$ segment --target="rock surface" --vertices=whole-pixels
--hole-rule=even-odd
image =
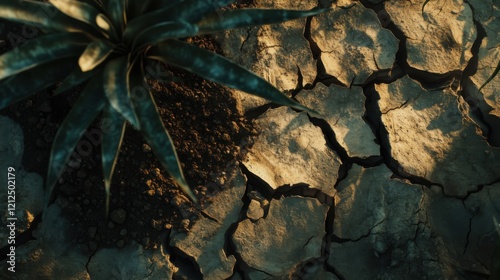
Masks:
[[[88,264],[88,269],[91,279],[103,280],[112,279],[171,279],[176,269],[169,260],[169,255],[159,250],[152,251],[143,249],[141,245],[131,245],[121,249],[109,248],[111,249],[101,249],[93,256]]]
[[[333,85],[327,87],[322,84],[318,84],[314,89],[301,91],[296,97],[302,104],[320,112],[319,118],[325,119],[335,133],[336,139],[345,150],[350,157],[366,158],[371,156],[380,154],[380,146],[375,143],[375,136],[370,127],[363,118],[365,111],[365,98],[362,88],[355,86],[349,89]]]
[[[281,108],[269,110],[257,120],[261,132],[244,163],[248,170],[268,183],[271,188],[275,189],[286,184],[306,183],[312,188],[318,189],[331,196],[334,192],[333,185],[337,179],[340,160],[336,153],[328,147],[320,128],[312,124],[305,113],[296,113],[289,108],[281,107]]]
[[[39,174],[27,172],[23,169],[22,162],[24,151],[24,137],[21,127],[9,118],[0,116],[0,147],[0,179],[4,187],[0,193],[0,206],[2,210],[2,215],[0,221],[0,225],[4,230],[0,231],[0,246],[3,247],[7,245],[10,232],[7,227],[10,222],[14,221],[16,225],[15,230],[16,234],[22,233],[30,228],[36,216],[41,213],[43,206],[44,191],[42,178]],[[10,167],[13,171],[8,171]]]
[[[471,8],[461,0],[425,1],[426,0],[410,1],[403,1],[393,0],[384,2],[385,8],[396,26],[402,31],[407,39],[406,45],[407,55],[407,61],[410,66],[419,70],[432,73],[443,74],[457,70],[463,70],[472,56],[471,49],[477,34],[473,21],[473,16]],[[427,2],[424,8],[424,2]]]
[[[464,197],[469,192],[476,191],[480,185],[491,183],[500,178],[500,150],[492,148],[477,131],[477,127],[468,116],[466,103],[449,89],[434,91],[426,91],[416,82],[406,76],[390,84],[379,84],[375,87],[380,96],[379,106],[382,113],[382,121],[388,133],[391,157],[398,161],[403,171],[415,176],[421,177],[433,183],[443,185],[445,195]],[[490,163],[485,166],[484,162]]]
[[[481,114],[483,122],[487,124],[481,127],[484,133],[490,136],[489,142],[497,147],[500,147],[500,92],[498,89],[500,86],[500,75],[493,76],[496,68],[500,65],[500,37],[498,36],[500,14],[500,6],[499,2],[474,0],[469,2],[473,8],[474,16],[481,25],[485,32],[484,37],[479,47],[478,58],[477,72],[468,79],[470,79],[466,84],[467,100],[471,107],[471,112]]]
[[[334,234],[343,239],[358,240],[370,233],[374,238],[370,239],[375,254],[384,254],[389,247],[402,245],[398,242],[412,238],[418,225],[418,215],[414,215],[419,209],[419,203],[422,198],[422,191],[420,186],[413,186],[397,180],[390,180],[392,173],[387,167],[382,166],[366,169],[357,165],[353,165],[347,178],[341,181],[337,187],[337,192],[335,196],[335,204],[336,216],[333,227]],[[395,238],[386,239],[383,233],[377,234],[380,232],[398,233]]]
[[[423,275],[429,279],[449,279],[454,277],[453,267],[457,267],[470,272],[487,274],[488,270],[480,264],[490,263],[494,249],[491,245],[498,236],[494,229],[493,217],[498,217],[498,201],[491,201],[500,197],[498,184],[485,187],[484,191],[473,194],[463,203],[457,199],[443,196],[440,187],[427,188],[391,178],[392,172],[384,166],[365,168],[354,165],[350,171],[348,177],[338,185],[338,192],[335,196],[336,207],[333,234],[343,242],[331,242],[329,264],[336,268],[339,273],[347,279],[420,279]],[[357,258],[346,258],[353,255]]]
[[[325,220],[328,206],[319,203],[315,198],[287,197],[279,200],[273,200],[270,204],[269,212],[266,218],[261,219],[254,223],[247,219],[239,223],[232,237],[236,251],[247,265],[270,277],[283,277],[291,274],[292,269],[300,263],[311,258],[320,257],[321,253],[322,239],[325,234]]]
[[[333,76],[346,86],[353,84],[363,84],[372,73],[379,70],[391,68],[395,61],[395,57],[398,47],[398,41],[390,31],[382,28],[375,12],[365,8],[359,3],[354,3],[347,7],[339,7],[315,17],[311,20],[311,38],[317,45],[321,53],[321,59],[323,63],[327,74]]]
[[[227,183],[227,189],[223,191],[213,200],[211,205],[203,211],[212,218],[202,218],[198,220],[187,234],[183,233],[174,234],[171,239],[170,245],[182,250],[185,254],[191,257],[197,262],[204,279],[216,279],[227,278],[232,275],[236,260],[234,256],[229,254],[224,250],[225,236],[230,226],[238,220],[240,210],[243,205],[241,198],[244,196],[246,181],[243,175],[237,171]]]
[[[297,19],[281,23],[245,29],[232,30],[218,35],[218,40],[224,50],[226,56],[244,66],[265,79],[282,91],[287,91],[313,83],[316,77],[317,71],[316,63],[308,42],[303,36],[306,23],[306,19]],[[271,8],[304,10],[312,9],[317,5],[317,1],[310,0],[293,2],[285,1],[258,0],[253,2],[256,8]],[[245,112],[253,107],[267,103],[263,98],[251,96],[242,92],[234,91],[240,101]],[[299,84],[299,71],[302,78]]]

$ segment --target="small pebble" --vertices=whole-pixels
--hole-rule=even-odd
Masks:
[[[123,248],[125,244],[125,241],[124,240],[120,240],[116,242],[116,246],[119,248]]]
[[[145,144],[143,144],[142,149],[144,153],[148,153],[151,152],[151,149],[149,145]]]
[[[111,221],[115,222],[113,223],[121,224],[125,222],[126,218],[126,210],[122,208],[118,208],[118,209],[113,210],[110,215]]]

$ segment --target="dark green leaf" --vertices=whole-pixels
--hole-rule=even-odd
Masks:
[[[96,75],[101,73],[103,71],[103,67],[101,66],[97,67],[90,71],[84,72],[83,73],[78,65],[77,66],[62,82],[60,86],[56,89],[55,94],[59,94],[87,81],[87,80]]]
[[[111,20],[116,29],[122,32],[124,31],[126,20],[125,7],[126,1],[120,0],[109,0],[108,5],[108,10],[110,17]],[[140,1],[135,1],[138,2]]]
[[[84,2],[72,0],[50,0],[50,4],[51,3],[59,10],[70,17],[71,17],[88,24],[94,26],[96,25],[96,20],[98,13],[99,15],[99,10],[95,9],[93,6],[88,4]]]
[[[54,30],[76,32],[80,31],[83,32],[94,33],[94,31],[86,24],[67,16],[59,11],[52,5],[36,1],[0,0],[0,18],[9,20],[23,24],[27,24],[33,26],[47,30]]]
[[[183,42],[173,40],[169,40],[150,49],[147,54],[149,58],[159,60],[173,65],[199,75],[209,80],[226,85],[232,88],[240,90],[266,99],[273,102],[283,105],[317,114],[316,112],[292,100],[282,93],[267,81],[248,70],[221,56],[211,52]]]
[[[128,121],[139,130],[139,123],[132,107],[130,99],[129,76],[129,65],[127,56],[123,56],[115,59],[107,63],[106,67],[103,74],[103,81],[105,94],[113,108],[121,114]]]
[[[131,77],[131,86],[135,89],[132,94],[132,99],[135,105],[135,109],[140,123],[142,134],[154,153],[155,153],[162,165],[182,189],[195,203],[197,200],[187,183],[183,174],[177,154],[171,138],[164,126],[162,119],[151,93],[147,87],[143,78],[136,74]]]
[[[86,36],[81,33],[64,33],[62,34],[50,34],[31,40],[12,51],[6,53],[0,56],[0,79],[2,79],[48,62],[81,54],[89,40]]]
[[[85,72],[92,70],[107,58],[112,51],[114,46],[110,45],[107,40],[98,39],[90,43],[82,54],[79,59],[79,65],[82,71]]]
[[[109,104],[104,107],[104,113],[101,127],[102,133],[102,141],[101,145],[102,151],[102,162],[106,195],[106,217],[109,209],[110,189],[112,177],[123,139],[126,123],[121,114],[114,110],[112,106]]]
[[[200,33],[207,33],[231,29],[251,26],[269,24],[282,22],[293,19],[317,15],[327,10],[328,9],[313,9],[308,11],[288,10],[262,9],[245,9],[243,10],[228,10],[221,14],[217,13],[214,13],[207,17],[202,19],[200,23],[199,22]]]
[[[63,79],[67,74],[71,70],[78,67],[75,56],[75,58],[68,58],[40,65],[33,68],[10,77],[0,82],[0,110],[33,94],[47,88]]]
[[[208,13],[214,12],[220,7],[234,2],[234,0],[213,0],[209,1],[189,0],[185,0],[170,6],[139,16],[128,23],[124,33],[124,37],[130,40],[138,35],[145,29],[163,22],[176,21],[184,21],[193,23],[199,20]]]
[[[58,130],[53,143],[49,163],[48,173],[46,182],[47,188],[47,196],[46,203],[48,203],[54,187],[58,179],[63,173],[67,167],[66,164],[86,129],[92,122],[103,108],[106,103],[105,97],[102,91],[102,80],[99,75],[89,81],[63,122]]]
[[[145,30],[134,39],[133,48],[135,50],[139,50],[144,47],[150,45],[154,45],[160,42],[170,38],[177,38],[190,37],[196,35],[198,31],[198,26],[190,24],[186,22],[165,22],[151,27]]]
[[[481,91],[483,87],[487,85],[490,82],[496,77],[500,70],[500,61],[499,61],[495,70],[494,70],[492,74],[479,89],[479,91]]]
[[[51,2],[55,7],[68,16],[78,20],[86,23],[92,26],[97,30],[102,31],[101,33],[108,38],[118,39],[110,20],[103,14],[99,10],[95,8],[91,5],[84,2],[77,1],[73,0],[51,0]]]
[[[131,20],[144,14],[148,9],[152,0],[124,0],[127,2],[126,5],[126,12],[127,20]]]

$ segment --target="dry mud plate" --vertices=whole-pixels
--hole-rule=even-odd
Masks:
[[[0,116],[0,170],[13,166],[18,170],[18,236],[16,273],[5,274],[12,279],[350,279],[500,279],[500,74],[490,79],[500,61],[500,3],[495,0],[420,0],[308,1],[253,0],[249,7],[309,9],[319,6],[332,9],[316,17],[216,34],[215,38],[225,55],[257,73],[301,103],[320,112],[317,116],[268,103],[264,100],[237,92],[231,92],[244,119],[255,126],[254,136],[244,157],[234,157],[225,170],[214,170],[204,177],[203,168],[187,167],[199,176],[197,191],[211,194],[202,202],[202,209],[194,209],[183,195],[177,194],[167,203],[179,211],[179,224],[168,224],[161,206],[136,206],[144,222],[138,238],[130,237],[132,229],[125,227],[135,210],[117,207],[111,214],[107,238],[117,241],[109,244],[95,239],[102,234],[97,227],[84,228],[84,240],[72,239],[77,221],[64,214],[71,202],[60,199],[49,207],[42,223],[38,218],[43,207],[43,175],[25,170],[26,153],[34,143],[22,139],[29,129],[4,116]],[[0,233],[2,268],[7,269],[7,222],[3,216]],[[236,119],[218,124],[242,131],[245,126]],[[162,188],[152,178],[145,193],[158,193]],[[6,209],[6,192],[2,191],[0,201],[2,209]],[[207,142],[220,140],[208,137]]]

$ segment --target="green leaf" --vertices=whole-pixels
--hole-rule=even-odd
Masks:
[[[97,76],[89,81],[58,130],[53,143],[49,163],[48,173],[46,182],[47,188],[47,192],[46,207],[48,203],[54,187],[59,177],[65,170],[67,162],[74,150],[83,134],[85,133],[86,129],[93,121],[106,104],[106,100],[102,90],[102,80],[101,76]]]
[[[181,188],[190,198],[194,203],[198,202],[190,188],[184,177],[176,151],[171,138],[164,125],[162,119],[149,88],[147,88],[145,80],[139,75],[133,75],[131,85],[136,89],[132,94],[132,99],[135,104],[135,108],[140,124],[142,134],[154,153],[155,153],[162,165]]]
[[[97,30],[101,32],[105,37],[110,38],[110,37],[116,40],[117,36],[112,25],[110,20],[103,14],[99,10],[95,8],[91,5],[84,2],[73,0],[49,0],[53,5],[62,12],[70,17],[74,18],[78,20],[86,23],[93,27]]]
[[[29,41],[12,51],[6,53],[0,56],[0,79],[2,79],[45,63],[67,57],[78,55],[84,50],[86,45],[90,41],[87,37],[81,33],[65,33],[61,34],[49,34]]]
[[[130,41],[130,39],[135,37],[144,30],[159,23],[175,21],[184,21],[193,23],[199,20],[208,13],[214,12],[220,7],[234,2],[234,0],[213,0],[209,1],[191,0],[185,0],[183,1],[175,1],[176,3],[167,7],[139,16],[128,23],[124,33],[124,38]]]
[[[123,139],[126,123],[121,114],[114,110],[110,104],[105,106],[101,128],[102,134],[102,141],[101,145],[102,151],[102,162],[106,195],[106,217],[109,210],[110,190],[111,182],[112,177]]]
[[[109,0],[107,8],[109,13],[110,19],[115,27],[121,32],[119,33],[123,32],[124,28],[125,28],[126,20],[125,7],[126,1],[120,0]]]
[[[68,72],[77,67],[76,58],[68,58],[51,62],[46,64],[39,65],[33,68],[10,77],[0,82],[0,110],[33,94],[49,87],[58,82],[66,76]]]
[[[329,9],[314,9],[307,11],[290,10],[268,9],[245,9],[243,10],[228,10],[221,14],[217,13],[214,13],[207,17],[203,18],[199,24],[200,29],[200,33],[208,33],[225,30],[237,28],[268,24],[277,23],[299,18],[313,16],[321,13]]]
[[[190,24],[186,22],[164,22],[151,27],[145,30],[137,36],[134,40],[132,49],[139,50],[144,47],[150,45],[154,45],[160,42],[170,38],[177,38],[190,37],[196,35],[198,31],[198,26]]]
[[[479,89],[478,91],[480,92],[484,86],[485,86],[494,79],[499,72],[500,70],[500,61],[499,61],[496,68],[492,74]]]
[[[1,0],[0,3],[0,18],[5,19],[19,23],[33,26],[47,30],[53,30],[75,32],[80,32],[94,33],[94,31],[86,24],[67,16],[56,9],[53,5],[36,1]]]
[[[90,43],[82,54],[79,59],[79,66],[83,72],[87,72],[93,69],[104,61],[112,52],[114,46],[110,45],[107,40],[100,39]]]
[[[60,86],[56,89],[55,94],[57,95],[87,81],[87,80],[96,75],[101,73],[103,71],[103,67],[101,65],[90,71],[84,72],[83,73],[79,66],[76,67],[62,82]]]
[[[184,0],[167,11],[164,16],[168,18],[183,20],[191,22],[195,22],[199,20],[208,13],[216,11],[221,7],[226,6],[236,1],[234,0],[210,0],[206,1],[192,0]]]
[[[50,4],[51,3],[59,10],[70,17],[74,18],[78,20],[86,23],[93,26],[97,26],[95,21],[99,12],[99,11],[92,6],[84,2],[73,0],[50,0]]]
[[[139,17],[145,13],[149,7],[152,0],[140,0],[142,1],[134,0],[124,0],[127,2],[126,5],[126,11],[127,19],[130,20]]]
[[[104,80],[103,81],[105,94],[113,108],[117,111],[128,121],[135,127],[138,129],[140,128],[137,117],[134,112],[130,99],[129,76],[129,65],[127,56],[123,56],[110,61],[106,66],[103,76]]]
[[[152,0],[150,5],[148,9],[148,11],[152,11],[176,5],[182,1],[183,0]]]
[[[159,60],[168,64],[168,63],[196,74],[209,80],[264,98],[275,103],[288,106],[315,114],[316,112],[300,104],[289,98],[268,82],[250,71],[221,56],[206,50],[197,47],[190,44],[174,40],[169,40],[150,49],[147,54],[148,58]]]

